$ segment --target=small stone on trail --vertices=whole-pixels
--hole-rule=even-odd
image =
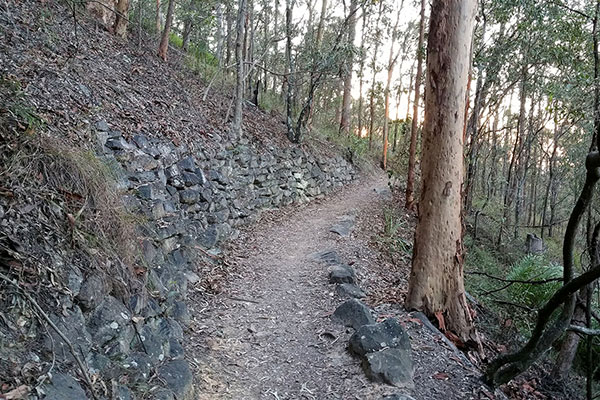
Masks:
[[[359,300],[355,299],[351,299],[346,301],[336,308],[332,316],[333,320],[337,321],[345,325],[353,328],[357,330],[364,325],[374,324],[375,320],[372,315],[371,310],[363,303]]]
[[[350,283],[342,283],[337,286],[336,290],[340,296],[345,296],[355,298],[362,298],[367,297],[363,290],[359,288],[356,284]]]
[[[363,326],[351,336],[349,344],[350,351],[360,356],[364,356],[365,354],[379,351],[388,348],[398,348],[410,351],[410,340],[407,334],[395,318],[387,318],[384,322],[371,325],[367,325]]]
[[[346,215],[342,217],[340,222],[331,227],[330,231],[338,234],[343,237],[349,236],[354,227],[355,221],[355,217],[351,215]]]
[[[392,349],[387,349],[373,353],[368,354],[363,361],[363,367],[368,377],[375,381],[384,382],[397,387],[410,388],[414,388],[413,373],[413,365],[409,350],[394,348]]]
[[[352,284],[356,282],[355,272],[351,267],[343,265],[335,267],[330,271],[329,278],[329,283],[348,283]]]
[[[336,251],[332,250],[325,250],[320,252],[309,255],[309,258],[314,259],[318,261],[326,263],[328,265],[338,265],[342,263]]]

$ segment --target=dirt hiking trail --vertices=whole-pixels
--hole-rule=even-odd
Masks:
[[[366,218],[379,218],[374,213],[385,199],[387,181],[383,175],[376,175],[359,181],[318,202],[268,213],[258,222],[247,228],[225,253],[228,278],[216,295],[209,296],[199,290],[190,294],[192,322],[187,346],[188,358],[195,371],[197,399],[380,399],[386,395],[415,392],[369,381],[362,370],[358,359],[352,357],[346,349],[348,340],[353,331],[332,321],[330,315],[344,299],[337,294],[334,285],[328,283],[328,266],[315,260],[314,253],[335,250],[345,262],[352,264],[357,271],[360,287],[369,286],[366,268],[369,234],[342,236],[329,230],[336,224],[356,217],[358,226]],[[428,390],[427,398],[455,398],[448,395],[448,388],[440,387],[440,397]],[[456,387],[450,387],[460,399],[477,398],[463,395]],[[419,363],[415,361],[415,383],[418,387]],[[212,272],[219,275],[220,266]],[[424,356],[424,362],[435,362]]]

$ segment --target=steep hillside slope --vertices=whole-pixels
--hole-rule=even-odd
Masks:
[[[211,91],[206,102],[201,100],[207,87],[183,68],[181,56],[176,55],[166,64],[154,56],[152,37],[123,43],[97,27],[79,8],[73,12],[58,2],[13,1],[0,12],[0,192],[0,397],[14,398],[82,399],[87,398],[129,399],[133,398],[194,399],[191,371],[181,347],[190,318],[185,297],[190,282],[200,290],[210,290],[210,264],[223,241],[237,236],[237,227],[256,219],[261,210],[310,201],[352,180],[356,173],[354,167],[332,149],[290,145],[285,138],[280,115],[263,113],[249,105],[244,116],[245,137],[237,141],[229,136],[226,118],[230,97]]]

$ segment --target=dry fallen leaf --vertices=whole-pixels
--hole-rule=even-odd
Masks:
[[[5,400],[18,400],[25,399],[27,398],[30,391],[30,387],[26,385],[22,385],[4,394],[0,394],[0,399]]]
[[[441,380],[447,380],[449,379],[449,375],[446,373],[442,372],[438,372],[432,376],[434,379]]]

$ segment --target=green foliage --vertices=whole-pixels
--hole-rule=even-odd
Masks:
[[[528,255],[519,260],[512,268],[506,279],[514,280],[533,281],[540,281],[562,277],[563,271],[562,266],[551,262],[549,264],[542,256],[536,255]],[[561,281],[556,281],[543,284],[533,284],[517,283],[510,286],[509,293],[514,301],[528,306],[532,308],[537,308],[541,306],[561,287]]]
[[[169,35],[169,42],[178,48],[182,48],[183,46],[183,39],[180,37],[175,33],[171,32]]]
[[[401,207],[388,207],[383,209],[384,223],[384,233],[378,238],[378,242],[384,247],[394,262],[407,262],[411,260],[413,244],[411,238],[401,236],[411,231],[405,216]]]

